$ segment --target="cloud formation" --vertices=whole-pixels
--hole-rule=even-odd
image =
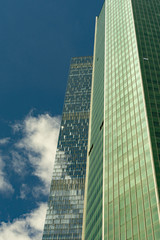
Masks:
[[[27,195],[30,191],[30,189],[26,184],[22,184],[21,188],[20,189],[20,194],[19,198],[24,199],[25,199]]]
[[[47,114],[43,114],[36,117],[30,115],[25,118],[23,122],[18,123],[13,126],[16,141],[13,145],[11,140],[10,143],[10,147],[9,154],[6,158],[10,157],[12,165],[10,170],[14,169],[14,173],[24,177],[23,181],[19,190],[19,196],[17,196],[17,199],[27,199],[27,194],[28,196],[31,192],[34,199],[38,199],[39,195],[43,194],[47,195],[49,191],[49,187],[51,179],[53,169],[58,137],[60,124],[60,117],[52,117]],[[33,210],[29,213],[25,214],[11,222],[2,222],[0,226],[0,240],[12,239],[13,240],[38,240],[42,238],[42,232],[45,218],[47,203],[40,203],[38,208]],[[0,192],[14,192],[13,188],[9,182],[9,179],[7,179],[7,174],[5,174],[5,163],[0,152]],[[29,186],[26,179],[32,175],[36,176],[40,180],[41,184],[37,183]],[[6,138],[0,140],[0,144],[6,144],[10,139]]]
[[[54,159],[56,151],[58,135],[59,134],[60,118],[58,117],[52,117],[47,114],[44,114],[37,117],[29,116],[20,124],[14,124],[14,131],[21,131],[23,136],[16,144],[17,153],[13,152],[13,162],[16,171],[23,172],[25,167],[24,162],[25,164],[25,158],[20,164],[20,159],[24,157],[20,157],[18,151],[23,151],[23,155],[28,158],[29,161],[34,169],[33,174],[36,176],[44,183],[45,187],[49,187],[50,182],[53,169]]]
[[[44,221],[46,212],[47,204],[43,203],[41,203],[38,208],[32,211],[31,213],[23,215],[21,218],[17,219],[14,220],[13,223],[6,223],[2,222],[2,224],[0,226],[0,240],[4,240],[8,239],[15,240],[37,240],[42,239],[42,230],[44,225]]]
[[[15,149],[11,151],[12,166],[14,170],[17,174],[21,176],[22,174],[23,178],[26,174],[27,172],[27,157],[23,154],[17,151],[17,149]]]
[[[8,138],[7,136],[6,138],[0,139],[0,145],[4,145],[8,143],[10,140],[9,136]]]
[[[7,179],[4,169],[5,168],[5,164],[2,158],[2,156],[0,156],[0,192],[7,193],[5,194],[12,193],[13,193],[14,189],[13,188]]]

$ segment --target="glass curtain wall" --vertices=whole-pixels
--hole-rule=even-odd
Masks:
[[[77,58],[72,58],[70,67],[69,76],[64,104],[59,138],[53,173],[46,217],[43,235],[43,240],[48,240],[61,239],[63,240],[68,239],[80,240],[82,233],[83,206],[84,200],[84,189],[86,169],[86,162],[88,138],[88,129],[90,109],[91,80],[92,76],[92,57],[79,57]]]

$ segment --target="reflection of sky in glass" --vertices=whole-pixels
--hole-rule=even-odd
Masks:
[[[82,229],[83,209],[84,191],[86,160],[87,150],[88,132],[90,97],[91,85],[92,63],[92,57],[81,57],[77,58],[72,58],[71,63],[68,82],[65,99],[58,145],[53,174],[49,199],[49,206],[47,212],[43,236],[43,240],[51,239],[81,239]]]

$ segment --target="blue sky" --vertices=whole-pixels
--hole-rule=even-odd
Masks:
[[[70,61],[71,57],[78,56],[89,56],[93,54],[93,49],[95,16],[99,14],[104,1],[78,0],[60,0],[2,0],[0,3],[0,31],[1,35],[0,40],[0,217],[1,221],[0,230],[0,240],[12,239],[13,240],[36,240],[41,239],[45,213],[55,153],[64,98]]]

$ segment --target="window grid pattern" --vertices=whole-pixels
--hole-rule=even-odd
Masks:
[[[104,5],[102,10],[97,22],[96,42],[95,51],[95,56],[94,63],[95,61],[94,72],[93,91],[91,123],[90,140],[91,151],[89,151],[89,164],[88,179],[87,200],[86,212],[85,233],[85,239],[88,240],[94,240],[92,239],[101,240],[102,238],[102,201],[103,179],[103,130],[104,96],[104,9]]]
[[[66,92],[62,117],[60,132],[52,178],[49,199],[43,235],[43,240],[68,239],[80,240],[82,233],[83,208],[84,198],[84,190],[86,166],[86,162],[88,138],[89,111],[90,105],[91,80],[92,76],[92,57],[80,57],[78,58],[72,58],[71,62],[68,82]]]
[[[155,166],[157,181],[159,195],[160,197],[160,1],[153,0],[153,1],[144,0],[132,1],[137,37],[139,53],[140,61],[142,72],[146,103],[151,139]]]
[[[151,160],[151,156],[145,111],[141,78],[134,25],[132,13],[132,8],[130,0],[108,0],[106,3],[105,55],[106,76],[105,83],[105,166],[104,187],[105,191],[104,196],[104,239],[114,240],[127,239],[129,240],[134,239],[151,239],[158,240],[160,236],[160,230],[155,190]]]

